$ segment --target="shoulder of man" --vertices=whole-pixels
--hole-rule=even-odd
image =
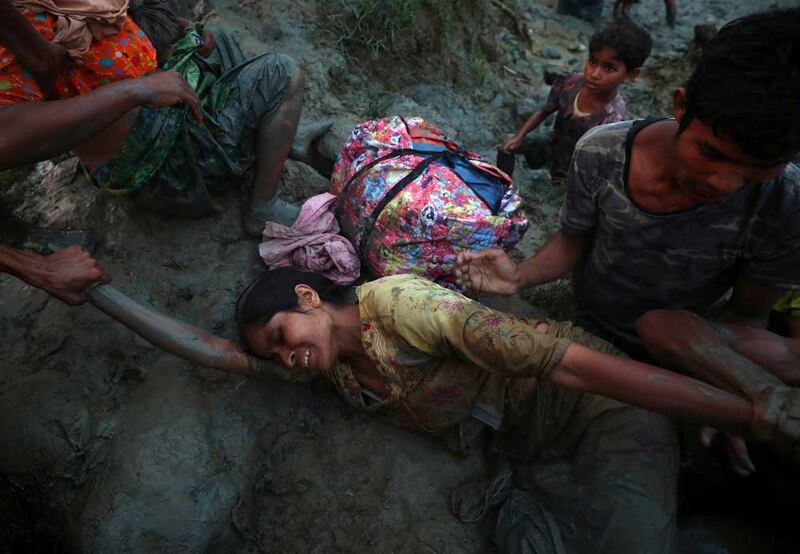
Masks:
[[[771,219],[776,219],[789,214],[800,216],[800,166],[790,162],[781,173],[773,179],[762,186],[760,190],[760,201],[763,208],[771,212]]]
[[[588,164],[596,167],[617,164],[624,164],[626,154],[625,149],[627,136],[633,121],[623,121],[598,126],[587,131],[576,143],[574,154],[575,163],[579,165]]]
[[[800,166],[794,163],[789,163],[778,177],[782,187],[784,187],[786,192],[793,197],[796,201],[800,203]]]

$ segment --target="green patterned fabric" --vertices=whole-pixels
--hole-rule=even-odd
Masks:
[[[256,137],[262,120],[278,108],[285,99],[294,74],[295,62],[289,57],[279,54],[266,54],[247,59],[230,33],[217,29],[213,31],[217,46],[207,59],[196,53],[203,43],[203,29],[195,24],[175,46],[172,56],[166,61],[163,68],[177,70],[200,96],[204,119],[202,123],[196,122],[187,108],[141,108],[120,154],[94,170],[91,175],[98,186],[112,193],[132,195],[140,205],[172,214],[201,215],[216,211],[212,195],[225,189],[244,175],[254,162]]]

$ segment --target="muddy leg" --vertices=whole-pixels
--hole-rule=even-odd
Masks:
[[[677,13],[677,0],[664,0],[665,4],[666,14],[666,21],[669,27],[673,28],[675,25]]]
[[[304,77],[301,71],[297,68],[285,100],[275,112],[264,116],[258,134],[256,147],[257,151],[254,172],[251,202],[243,223],[247,232],[254,235],[261,234],[265,221],[273,221],[289,226],[296,218],[299,212],[298,208],[277,197],[277,190],[283,166],[288,156],[301,114]]]

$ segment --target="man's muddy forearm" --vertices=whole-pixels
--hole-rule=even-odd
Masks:
[[[782,381],[764,368],[739,353],[729,344],[724,327],[705,320],[689,312],[674,310],[660,310],[647,313],[637,324],[637,329],[646,349],[660,361],[729,391],[742,394],[749,398],[753,398],[767,387],[779,387],[785,385]]]
[[[142,104],[144,90],[135,80],[128,80],[102,87],[87,94],[64,100],[40,102],[25,102],[13,105],[0,107],[0,128],[4,129],[0,144],[0,170],[50,158],[78,147],[133,109]]]
[[[577,261],[582,255],[585,248],[586,238],[580,235],[559,230],[548,238],[546,242],[533,257],[521,263],[518,270],[520,288],[524,289],[546,283],[564,277],[572,271]]]
[[[20,250],[1,244],[0,245],[0,273],[7,273],[16,277],[30,284],[36,285],[36,280],[33,276],[41,266],[41,256],[33,253]]]

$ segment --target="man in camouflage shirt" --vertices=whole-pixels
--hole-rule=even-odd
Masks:
[[[787,405],[800,406],[800,393],[786,384],[800,383],[800,345],[764,330],[771,305],[787,290],[800,290],[800,169],[790,163],[800,148],[800,8],[752,15],[727,24],[709,45],[686,86],[674,92],[675,118],[618,123],[594,128],[578,142],[570,170],[560,230],[549,238],[536,255],[518,266],[501,250],[461,254],[458,272],[465,290],[510,294],[573,273],[576,302],[587,318],[632,355],[644,355],[643,347],[663,364],[682,369],[734,392],[758,399],[768,388],[784,390]]]

